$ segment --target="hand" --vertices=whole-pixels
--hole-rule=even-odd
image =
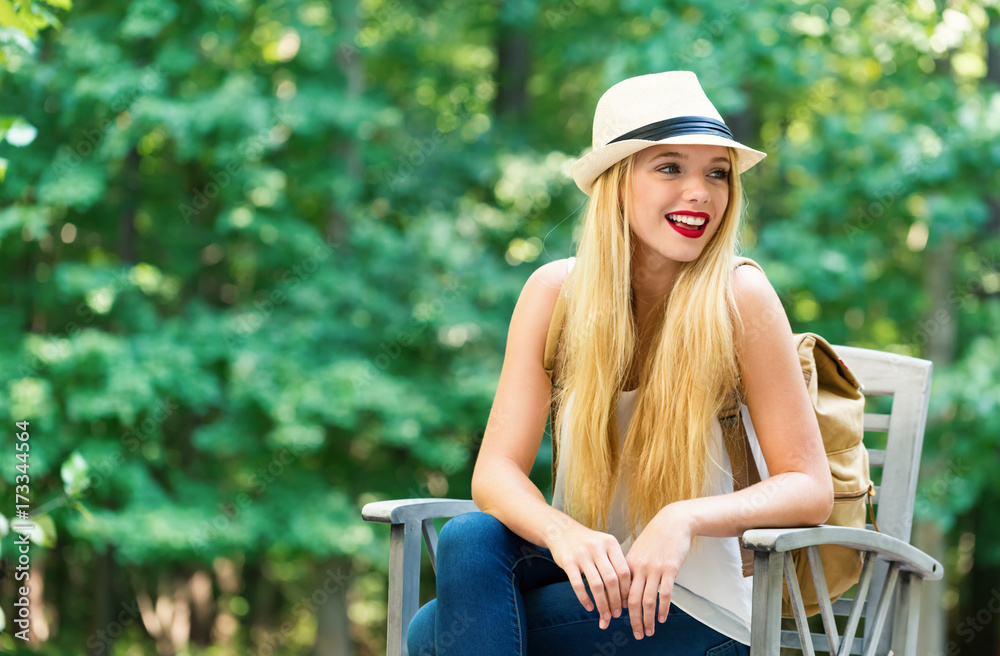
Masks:
[[[649,522],[630,548],[626,560],[632,576],[632,583],[627,600],[631,623],[636,639],[641,639],[644,634],[652,637],[655,625],[654,617],[659,599],[659,623],[665,623],[669,608],[673,585],[679,571],[690,550],[693,533],[692,518],[683,511],[681,504],[672,504],[665,507]]]
[[[589,529],[576,521],[572,521],[552,534],[547,544],[554,561],[565,571],[578,599],[588,612],[593,611],[593,605],[583,582],[584,575],[601,615],[599,625],[602,630],[608,627],[612,616],[618,618],[621,614],[622,600],[628,598],[631,576],[621,546],[614,536]]]

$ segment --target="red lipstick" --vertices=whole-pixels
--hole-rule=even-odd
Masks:
[[[682,211],[669,212],[665,217],[671,227],[683,236],[690,238],[698,238],[703,234],[711,216],[704,212]],[[672,221],[668,217],[672,215],[691,216],[689,217],[704,219],[704,223],[700,226],[691,226],[683,223]]]

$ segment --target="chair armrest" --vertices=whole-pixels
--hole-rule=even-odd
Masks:
[[[866,529],[822,525],[805,528],[768,528],[747,530],[742,537],[742,544],[753,551],[784,552],[804,547],[833,544],[876,553],[888,561],[900,563],[900,569],[913,572],[922,579],[937,580],[942,578],[943,568],[940,563],[919,549],[901,540],[885,534]]]
[[[426,519],[451,517],[468,512],[478,511],[477,507],[473,501],[447,498],[412,498],[406,499],[389,500],[369,503],[362,508],[362,517],[365,521],[394,524],[401,524],[413,521],[420,522]]]

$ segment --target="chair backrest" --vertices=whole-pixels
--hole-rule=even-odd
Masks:
[[[873,479],[877,482],[875,502],[877,506],[876,521],[879,531],[909,543],[911,533],[916,489],[930,394],[932,362],[890,353],[836,345],[835,350],[863,384],[866,401],[865,416],[865,443],[868,448]]]
[[[878,531],[906,542],[910,541],[915,502],[915,495],[930,395],[932,363],[926,360],[868,349],[835,345],[834,349],[862,383],[866,401],[864,423],[864,440],[869,452],[872,478],[876,485],[876,522]],[[875,566],[864,612],[866,643],[876,604],[872,601],[880,598],[889,566],[880,560]],[[848,616],[854,600],[843,598],[833,604],[834,615]],[[813,633],[813,645],[818,650],[827,651],[824,633]],[[888,625],[877,653],[888,653],[888,642],[893,628]],[[782,639],[783,644],[799,644],[796,632],[788,630],[788,640]],[[850,653],[861,653],[856,645]],[[895,615],[890,611],[889,620]]]

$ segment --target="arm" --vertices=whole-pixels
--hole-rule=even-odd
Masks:
[[[580,602],[589,613],[594,608],[583,581],[585,576],[602,617],[599,623],[602,629],[609,625],[611,616],[619,617],[630,578],[621,546],[612,535],[591,530],[550,505],[528,476],[539,449],[551,403],[551,383],[543,367],[544,345],[558,293],[567,275],[567,261],[556,261],[539,268],[527,281],[515,308],[510,324],[504,362],[497,391],[473,474],[472,497],[479,509],[494,516],[521,538],[550,550],[554,560],[566,573]]]
[[[541,267],[529,277],[516,304],[509,328],[503,368],[472,478],[472,498],[481,510],[494,516],[519,536],[532,543],[547,547],[547,539],[552,533],[551,527],[570,521],[567,516],[549,505],[540,491],[528,478],[538,451],[549,412],[551,396],[551,383],[542,366],[545,338],[557,296],[566,275],[566,263],[560,260]]]
[[[642,630],[652,636],[654,621],[652,615],[659,595],[660,622],[665,621],[674,579],[687,555],[693,536],[730,537],[756,527],[787,527],[819,524],[828,518],[833,506],[833,487],[817,420],[803,379],[789,321],[775,292],[763,273],[751,265],[736,268],[733,282],[738,306],[746,329],[736,345],[741,354],[743,385],[751,418],[771,477],[736,493],[685,500],[665,506],[648,524],[631,549],[627,558],[635,581],[628,602],[629,608],[642,606],[644,618],[632,614],[632,624],[638,638]]]
[[[826,520],[833,508],[833,487],[817,420],[805,386],[788,319],[774,290],[762,272],[751,266],[740,266],[734,272],[734,285],[738,304],[746,328],[743,341],[736,343],[741,352],[743,368],[741,372],[749,411],[771,477],[734,494],[693,499],[677,504],[667,512],[687,515],[692,523],[693,534],[717,537],[738,536],[750,528],[816,525]]]

